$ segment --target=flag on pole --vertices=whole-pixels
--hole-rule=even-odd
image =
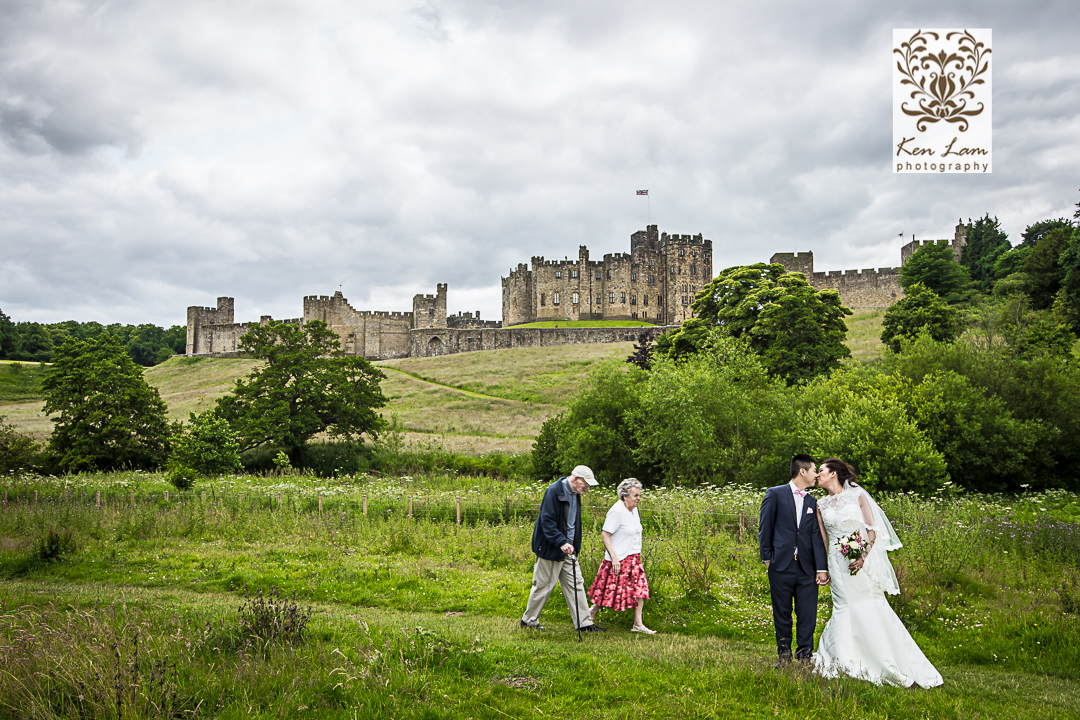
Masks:
[[[636,194],[640,196],[641,195],[645,195],[646,197],[649,193],[650,192],[646,189],[647,190],[640,190],[636,191]]]
[[[903,233],[902,232],[898,234],[898,237],[903,237]]]

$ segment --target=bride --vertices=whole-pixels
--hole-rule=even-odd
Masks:
[[[822,463],[817,482],[830,496],[818,502],[818,522],[827,548],[833,607],[833,613],[820,638],[818,650],[813,657],[816,669],[826,677],[836,677],[842,673],[873,682],[907,687],[915,683],[924,688],[942,685],[942,677],[921,651],[887,602],[884,593],[899,594],[899,586],[887,553],[902,546],[887,518],[868,493],[856,484],[856,476],[851,467],[835,457]],[[850,562],[841,554],[837,539],[858,530],[871,547],[864,558]]]

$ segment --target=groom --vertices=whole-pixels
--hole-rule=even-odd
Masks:
[[[814,459],[801,453],[793,458],[790,465],[791,481],[787,484],[770,488],[766,491],[760,511],[759,536],[760,555],[768,572],[779,667],[791,661],[792,623],[792,602],[798,620],[795,659],[807,661],[811,658],[817,608],[818,586],[829,583],[826,547],[819,531],[816,500],[805,491],[815,485],[817,476]]]

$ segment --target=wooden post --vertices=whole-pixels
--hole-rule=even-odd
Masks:
[[[169,491],[165,489],[164,494],[164,500],[167,504],[169,501]]]
[[[408,512],[407,514],[409,518],[413,517],[413,500],[410,495],[408,498]]]
[[[8,491],[5,487],[4,494],[4,498],[3,502],[7,505],[8,499]]]
[[[96,504],[99,508],[102,507],[101,496],[101,491],[99,490],[97,491],[96,492]]]
[[[281,493],[280,492],[277,496],[277,500],[278,510],[280,511],[282,507],[283,498]]]
[[[35,490],[34,495],[34,504],[36,505],[38,502],[38,491]]]
[[[318,501],[318,510],[321,515],[324,509],[323,494],[319,492]]]
[[[744,525],[744,517],[743,510],[740,509],[739,514],[739,530],[738,534],[740,545],[743,541]]]
[[[130,500],[132,507],[134,507],[136,503],[135,498],[136,493],[133,490],[130,494]]]
[[[362,495],[362,511],[365,518],[368,514],[368,499],[367,495]]]
[[[460,497],[456,497],[456,520],[457,524],[462,524],[462,501]]]

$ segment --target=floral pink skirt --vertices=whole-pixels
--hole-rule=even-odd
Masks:
[[[587,593],[589,598],[597,605],[618,611],[635,608],[639,598],[649,598],[649,587],[641,560],[640,554],[632,554],[621,560],[620,574],[614,575],[610,560],[604,559]]]

